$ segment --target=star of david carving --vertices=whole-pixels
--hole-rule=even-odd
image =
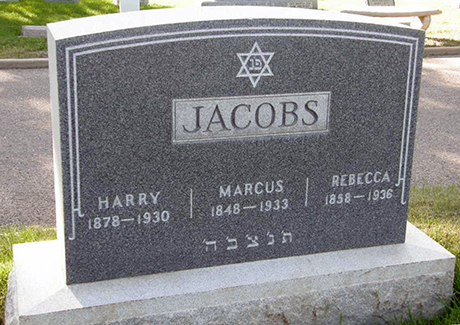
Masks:
[[[236,77],[245,77],[249,78],[254,88],[256,87],[261,77],[266,76],[273,76],[273,74],[269,64],[275,52],[262,52],[257,42],[255,42],[250,52],[248,53],[236,53],[242,65]]]

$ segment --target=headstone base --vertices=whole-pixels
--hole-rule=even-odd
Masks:
[[[343,324],[382,323],[397,318],[408,318],[410,312],[416,317],[428,317],[441,311],[444,306],[442,300],[451,298],[455,263],[454,256],[412,225],[408,223],[406,243],[400,244],[269,260],[121,279],[68,286],[64,285],[57,241],[14,245],[14,270],[10,276],[6,310],[6,324],[107,324],[244,324],[306,323],[325,324],[338,324],[342,318]]]

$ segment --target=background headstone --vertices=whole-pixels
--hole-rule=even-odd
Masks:
[[[141,5],[150,3],[147,1],[149,0],[139,0],[139,4]],[[120,0],[113,0],[113,4],[118,5],[120,4]],[[138,11],[136,10],[131,10],[134,11]]]
[[[395,6],[395,1],[393,0],[366,0],[366,4],[370,6]]]
[[[47,27],[45,26],[44,26],[25,25],[21,27],[21,35],[25,37],[47,37]]]
[[[290,7],[302,8],[313,9],[318,9],[317,0],[283,0],[217,0],[213,1],[204,1],[201,6],[230,6],[234,5],[239,6],[243,5],[258,6],[267,6]]]
[[[126,12],[135,11],[139,11],[140,9],[140,4],[139,0],[119,0],[119,4],[120,12]]]

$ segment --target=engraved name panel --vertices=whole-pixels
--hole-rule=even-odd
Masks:
[[[316,93],[286,94],[194,99],[173,99],[173,143],[200,142],[229,139],[254,138],[272,136],[283,136],[300,134],[323,133],[328,131],[329,110],[331,92],[318,92]]]

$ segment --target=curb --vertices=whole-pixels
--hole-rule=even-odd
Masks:
[[[38,58],[36,59],[0,59],[0,69],[29,69],[48,68],[48,58]],[[460,55],[460,46],[454,46],[452,47],[426,47],[424,53],[424,57],[457,55]]]
[[[46,58],[40,58],[36,59],[0,59],[0,69],[31,69],[44,68],[48,68],[48,59]]]
[[[424,57],[431,56],[440,56],[455,55],[459,55],[460,53],[460,46],[454,46],[450,47],[426,47],[424,53]]]

